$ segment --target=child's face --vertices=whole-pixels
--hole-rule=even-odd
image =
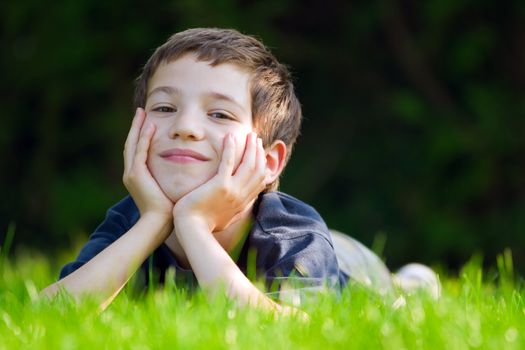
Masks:
[[[212,67],[207,62],[197,61],[193,55],[188,54],[170,63],[159,66],[149,82],[147,99],[145,108],[148,120],[157,126],[150,146],[147,165],[151,173],[167,196],[174,202],[189,192],[213,177],[216,173],[220,162],[224,139],[227,134],[232,134],[236,142],[236,166],[238,165],[243,153],[247,134],[253,130],[249,84],[250,75],[237,66],[230,64],[222,64]],[[198,152],[196,155],[189,152]]]

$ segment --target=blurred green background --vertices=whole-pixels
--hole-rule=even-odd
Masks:
[[[281,1],[185,0],[160,2],[64,0],[50,2],[25,0],[0,2],[0,100],[1,104],[0,149],[0,243],[10,222],[16,224],[15,247],[28,246],[50,254],[77,247],[102,220],[107,208],[126,194],[122,182],[122,149],[132,115],[133,80],[151,53],[174,32],[196,26],[232,27],[261,38],[281,61],[291,65],[305,117],[302,135],[284,176],[281,189],[315,206],[331,227],[346,232],[366,244],[378,247],[386,237],[383,254],[391,268],[413,260],[455,268],[480,251],[490,263],[506,246],[512,249],[516,268],[525,272],[525,1],[442,0],[412,1]]]

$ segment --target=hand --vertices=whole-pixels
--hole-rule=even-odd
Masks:
[[[230,134],[225,137],[222,155],[217,174],[209,180],[184,196],[176,203],[173,212],[174,220],[185,219],[197,219],[204,220],[211,232],[222,230],[237,220],[247,207],[266,186],[266,158],[265,151],[262,145],[262,140],[252,132],[247,135],[246,144],[241,162],[234,173],[235,151],[234,137]]]
[[[134,117],[124,148],[124,166],[123,183],[131,195],[139,210],[141,215],[150,214],[158,214],[172,221],[172,212],[174,204],[164,193],[156,181],[152,176],[146,164],[150,144],[155,131],[155,125],[149,122],[144,123],[146,115],[144,109],[138,108]]]

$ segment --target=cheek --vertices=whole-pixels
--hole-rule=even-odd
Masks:
[[[159,151],[158,146],[158,144],[157,139],[154,134],[152,138],[150,141],[148,150],[148,154],[150,155],[155,154]],[[148,160],[149,162],[149,159]]]
[[[152,123],[155,127],[155,131],[151,139],[150,140],[149,150],[150,152],[156,148],[160,142],[163,134],[166,132],[163,124],[156,121],[152,119],[147,120]]]

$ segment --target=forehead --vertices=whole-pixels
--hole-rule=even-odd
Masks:
[[[175,88],[183,94],[192,95],[198,95],[204,93],[213,92],[233,97],[237,102],[248,106],[251,104],[250,87],[250,83],[252,75],[249,72],[238,65],[230,63],[223,63],[213,66],[208,61],[200,61],[192,54],[187,54],[173,61],[162,63],[158,66],[148,83],[147,94],[159,87],[165,86]]]

